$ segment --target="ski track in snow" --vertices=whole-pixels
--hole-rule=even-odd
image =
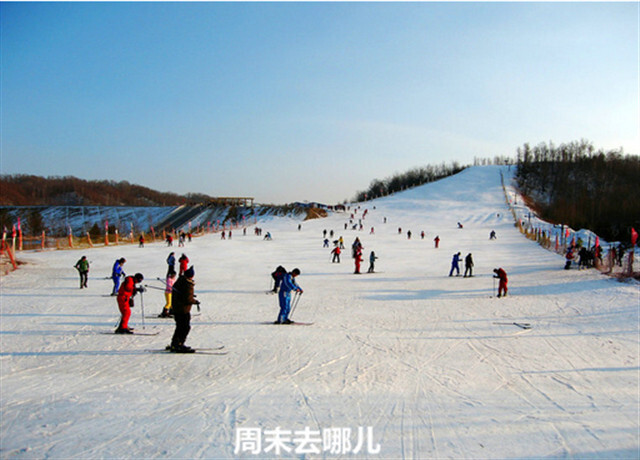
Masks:
[[[288,218],[270,218],[258,224],[274,236],[273,242],[236,230],[232,240],[222,241],[217,234],[198,238],[183,248],[153,244],[66,251],[20,253],[27,264],[1,280],[1,385],[0,458],[273,458],[274,453],[235,453],[238,430],[246,428],[297,430],[351,429],[353,444],[359,427],[370,427],[381,452],[352,454],[282,452],[282,458],[532,458],[540,457],[637,458],[639,453],[639,283],[620,283],[592,271],[562,270],[564,258],[546,251],[517,233],[506,207],[498,167],[476,167],[450,178],[362,205],[355,222],[368,209],[363,231],[344,230],[348,212],[301,223]],[[196,270],[196,290],[203,314],[193,317],[188,345],[206,347],[225,344],[226,356],[153,354],[144,350],[164,348],[172,336],[173,321],[153,318],[165,302],[161,291],[149,290],[144,295],[145,331],[160,331],[157,336],[102,335],[114,329],[119,315],[108,277],[114,259],[125,256],[127,273],[143,272],[150,285],[162,286],[155,278],[166,272],[165,258],[170,251],[188,254]],[[315,323],[307,328],[264,324],[277,318],[277,296],[265,295],[272,271],[279,265],[303,271],[298,280],[305,291],[292,318]],[[357,235],[363,241],[365,273],[370,249],[379,257],[374,274],[354,275],[349,245]],[[448,277],[452,253],[474,254],[474,278]],[[346,247],[340,264],[331,264],[329,249],[322,248],[322,229],[344,236]],[[79,291],[73,265],[85,251],[92,262],[88,289]],[[492,270],[501,265],[509,274],[509,296],[496,299]],[[138,298],[130,322],[141,330],[141,304]],[[512,322],[531,322],[532,329],[520,329]],[[496,230],[499,239],[489,242],[489,231]],[[441,237],[440,249],[433,248],[435,234]]]

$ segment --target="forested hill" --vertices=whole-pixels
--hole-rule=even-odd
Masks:
[[[527,144],[517,150],[517,182],[521,192],[530,199],[529,206],[535,209],[543,219],[553,223],[567,224],[576,229],[584,228],[592,231],[610,241],[624,240],[625,236],[630,234],[631,227],[640,228],[640,157],[636,155],[625,155],[620,151],[611,151],[595,150],[591,144],[585,141],[580,141],[558,146],[542,144],[532,148]]]
[[[174,193],[160,192],[124,181],[117,182],[104,180],[100,181],[89,181],[70,176],[58,177],[42,177],[30,175],[1,175],[0,180],[0,206],[42,206],[46,205],[81,206],[172,206],[205,201],[211,199],[207,195],[197,194],[178,195]]]

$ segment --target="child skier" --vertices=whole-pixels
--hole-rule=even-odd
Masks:
[[[291,291],[294,290],[302,295],[303,291],[296,282],[295,279],[300,273],[300,269],[296,268],[290,273],[285,273],[282,279],[279,295],[279,299],[280,311],[277,319],[274,324],[292,324],[293,322],[289,318],[291,307]]]
[[[169,273],[167,275],[165,283],[166,283],[165,290],[164,292],[166,301],[162,311],[158,316],[163,318],[172,316],[171,306],[172,302],[172,289],[176,279],[176,272],[170,269]]]
[[[367,273],[374,273],[374,269],[375,261],[378,257],[375,256],[375,252],[373,251],[371,251],[369,258],[370,265],[369,266]]]

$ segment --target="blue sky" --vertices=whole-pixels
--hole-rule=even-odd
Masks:
[[[454,161],[470,165],[475,157],[513,156],[523,143],[591,141],[595,147],[639,154],[639,3],[215,3],[1,3],[1,170],[2,174],[71,175],[87,179],[125,180],[163,191],[204,193],[216,196],[251,196],[263,204],[305,200],[341,203],[376,180],[419,166]]]

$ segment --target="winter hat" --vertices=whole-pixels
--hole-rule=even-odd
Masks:
[[[144,280],[144,276],[140,273],[136,273],[134,276],[135,280],[138,282],[140,282]]]
[[[188,278],[193,278],[195,274],[194,267],[195,266],[192,266],[184,272],[184,276]]]

